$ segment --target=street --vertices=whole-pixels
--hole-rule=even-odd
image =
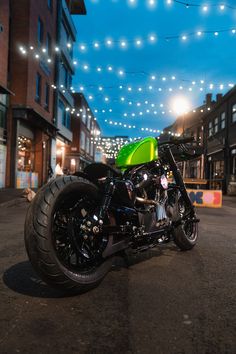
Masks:
[[[23,203],[19,205],[0,209],[0,267],[1,271],[0,290],[1,297],[0,310],[0,353],[97,353],[101,354],[122,353],[154,353],[163,354],[220,353],[234,354],[236,349],[236,307],[235,303],[236,285],[235,257],[236,253],[236,207],[225,206],[221,209],[202,209],[197,211],[201,220],[199,241],[194,250],[187,252],[181,252],[172,244],[163,245],[148,252],[130,257],[130,267],[115,266],[98,288],[80,296],[60,298],[57,292],[48,287],[36,276],[27,259],[23,239],[23,227],[25,214],[28,204]]]

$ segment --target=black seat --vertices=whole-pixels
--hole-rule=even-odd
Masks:
[[[121,177],[122,175],[121,171],[118,170],[109,165],[102,163],[92,163],[85,168],[84,171],[91,179],[97,179],[108,176],[109,175],[115,177]]]

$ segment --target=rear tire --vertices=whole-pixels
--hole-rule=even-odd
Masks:
[[[62,291],[67,294],[74,294],[84,292],[93,288],[99,284],[110,269],[112,265],[112,259],[100,260],[99,264],[91,265],[85,269],[81,268],[76,255],[76,264],[71,267],[63,262],[58,255],[57,247],[58,241],[55,236],[54,224],[56,223],[56,212],[61,204],[65,203],[65,200],[72,201],[76,201],[81,197],[82,203],[85,196],[97,205],[99,200],[99,190],[95,185],[85,179],[72,176],[62,176],[51,181],[38,192],[32,202],[28,210],[25,222],[25,244],[28,255],[33,267],[40,277],[49,285]],[[71,238],[78,238],[78,231],[76,230]],[[64,226],[65,234],[69,234],[69,227]],[[60,248],[61,253],[66,251]],[[71,244],[69,250],[71,254]],[[63,241],[62,247],[66,241]]]

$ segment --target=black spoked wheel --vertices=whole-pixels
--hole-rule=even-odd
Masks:
[[[91,196],[85,195],[83,196],[67,195],[65,200],[58,204],[54,216],[54,221],[52,225],[52,237],[56,254],[59,261],[70,270],[79,270],[85,272],[99,266],[103,261],[102,254],[107,244],[107,237],[95,237],[88,226],[87,229],[87,233],[83,228],[84,224],[86,228],[86,224],[92,222],[87,220],[96,218],[97,204],[95,199],[91,200]],[[78,196],[82,199],[77,200]]]
[[[112,259],[105,259],[101,256],[108,242],[108,237],[99,232],[94,233],[92,228],[96,219],[96,212],[101,199],[98,188],[95,185],[84,179],[72,176],[68,176],[55,179],[49,183],[39,191],[31,204],[26,216],[25,227],[25,239],[26,249],[30,260],[34,268],[44,281],[50,285],[70,294],[86,291],[98,285],[110,269],[112,263]]]
[[[181,250],[188,250],[192,249],[195,245],[197,241],[198,237],[198,224],[195,219],[196,219],[196,215],[194,219],[190,212],[186,206],[184,201],[181,196],[178,199],[178,219],[182,222],[178,226],[174,228],[173,234],[174,238],[174,241]]]

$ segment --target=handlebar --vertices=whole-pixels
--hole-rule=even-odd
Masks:
[[[160,142],[162,141],[158,142],[158,145],[164,145],[168,144],[179,145],[190,143],[194,141],[194,137],[193,136],[184,138],[180,138],[172,136],[171,135],[167,141]]]

